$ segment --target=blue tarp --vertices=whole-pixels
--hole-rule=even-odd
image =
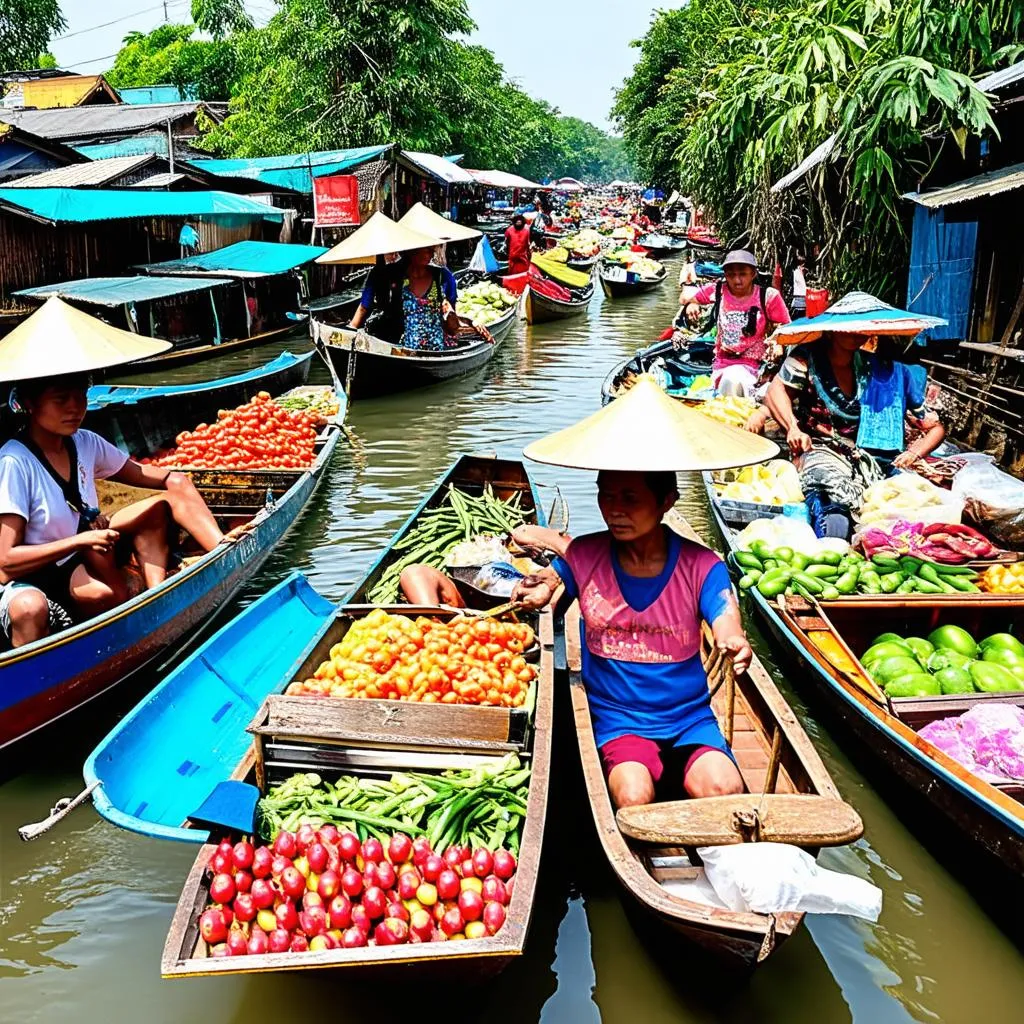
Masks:
[[[978,225],[976,221],[946,222],[944,209],[916,206],[914,219],[908,282],[908,306],[912,311],[941,317],[949,321],[948,326],[932,328],[926,333],[930,340],[966,340],[972,299]]]
[[[385,145],[250,159],[201,159],[190,161],[195,167],[213,174],[253,179],[271,186],[283,187],[306,193],[312,193],[312,179],[342,172],[378,157],[391,147]]]
[[[184,93],[175,85],[156,85],[147,87],[122,88],[117,90],[123,102],[129,104],[144,104],[173,103],[195,101],[199,98],[194,88],[185,88]]]
[[[150,301],[190,292],[207,290],[222,284],[232,284],[229,278],[205,278],[201,280],[185,280],[174,277],[139,276],[128,277],[104,277],[75,280],[20,290],[12,294],[43,300],[53,296],[70,301],[113,307],[128,303]]]
[[[0,139],[4,143],[0,147],[0,171],[5,179],[13,179],[49,170],[59,166],[61,162],[47,154],[15,140],[7,139],[0,135]]]
[[[226,274],[242,277],[258,277],[281,274],[310,262],[328,251],[326,247],[246,240],[209,252],[181,259],[142,265],[142,269],[155,274]]]
[[[95,160],[117,157],[153,154],[168,157],[168,140],[165,133],[136,136],[109,143],[76,145],[71,147],[83,155]]]
[[[86,223],[109,220],[141,218],[183,218],[239,225],[258,220],[283,221],[283,211],[245,197],[219,191],[194,191],[172,192],[141,190],[117,190],[61,188],[0,188],[0,205],[19,210],[52,223]]]

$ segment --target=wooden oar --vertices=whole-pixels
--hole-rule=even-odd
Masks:
[[[675,846],[702,846],[729,845],[752,841],[786,843],[799,846],[820,847],[844,845],[854,841],[863,834],[863,823],[855,809],[841,800],[810,794],[743,794],[665,802],[622,808],[616,814],[617,825],[624,834],[637,841]]]

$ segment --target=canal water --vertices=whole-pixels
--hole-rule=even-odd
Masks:
[[[88,751],[155,680],[138,680],[0,762],[0,1016],[3,1022],[251,1021],[311,1019],[397,1021],[425,1015],[462,1021],[655,1023],[659,1022],[1008,1021],[1024,1019],[1022,954],[964,886],[977,869],[950,856],[946,836],[926,828],[915,809],[888,802],[896,788],[883,774],[861,774],[870,765],[842,733],[843,749],[817,720],[807,689],[778,671],[764,642],[755,635],[755,644],[799,714],[844,795],[863,815],[867,836],[851,848],[823,853],[822,863],[866,877],[884,890],[883,913],[875,926],[845,918],[816,917],[750,979],[728,978],[633,920],[604,863],[592,831],[572,737],[564,727],[556,735],[556,755],[539,894],[525,956],[495,980],[479,987],[356,983],[335,971],[167,982],[159,978],[159,958],[177,895],[194,856],[194,847],[136,837],[104,823],[88,805],[31,845],[19,842],[16,826],[44,817],[54,801],[81,789],[81,765]],[[237,601],[221,611],[217,623],[297,568],[326,596],[340,599],[430,485],[460,452],[518,453],[525,443],[597,409],[601,379],[612,365],[657,336],[675,311],[671,281],[658,293],[614,303],[596,295],[588,316],[531,328],[518,324],[490,365],[472,376],[429,389],[353,404],[349,418],[353,443],[340,449],[328,477],[303,517]],[[537,466],[535,474],[549,500],[559,489],[570,505],[573,532],[599,527],[592,475]],[[285,343],[179,370],[176,379],[218,376],[262,362],[286,348],[302,352],[307,342],[300,333]],[[703,496],[692,486],[683,495],[682,510],[713,545]]]

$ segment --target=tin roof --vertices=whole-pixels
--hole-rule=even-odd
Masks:
[[[245,240],[212,251],[181,259],[143,265],[142,269],[158,274],[204,275],[219,274],[235,277],[253,278],[281,274],[310,262],[327,251],[327,247],[251,240]]]
[[[0,120],[15,125],[40,136],[53,139],[72,139],[107,135],[130,134],[193,115],[199,109],[216,116],[208,105],[197,102],[140,105],[124,104],[107,104],[41,110],[23,109],[0,109]]]
[[[112,181],[156,159],[151,153],[136,156],[118,157],[98,160],[61,167],[15,179],[6,183],[8,187],[29,188],[99,186]]]
[[[983,92],[994,93],[1024,79],[1024,60],[1010,66],[991,73],[976,82],[977,87]]]
[[[937,208],[992,196],[1019,188],[1024,187],[1024,162],[995,170],[940,188],[922,192],[907,193],[902,197],[929,208]]]
[[[255,180],[272,187],[282,187],[310,194],[312,190],[312,178],[338,173],[376,159],[390,148],[386,145],[245,159],[194,159],[190,161],[195,167],[213,174]]]
[[[112,307],[132,302],[150,301],[186,293],[210,289],[217,286],[232,283],[228,279],[205,278],[201,280],[137,275],[128,277],[105,277],[81,279],[24,289],[14,293],[19,296],[31,297],[41,301],[54,296],[67,300]]]
[[[461,167],[443,157],[431,153],[414,151],[402,150],[401,157],[421,170],[445,184],[475,183],[473,176]]]

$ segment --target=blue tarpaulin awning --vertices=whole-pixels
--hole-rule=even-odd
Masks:
[[[0,188],[0,207],[51,223],[89,223],[108,220],[146,218],[179,218],[239,225],[258,220],[283,221],[283,211],[249,198],[220,191],[199,191],[165,192],[160,191],[57,188]]]
[[[215,287],[233,283],[227,278],[205,278],[201,280],[184,280],[180,278],[145,276],[105,277],[74,280],[20,290],[12,294],[42,301],[53,296],[69,301],[113,307],[127,303],[149,301],[196,291],[208,290]]]
[[[221,275],[232,277],[253,278],[281,274],[311,262],[328,251],[326,247],[319,246],[245,240],[213,251],[180,259],[139,266],[148,273],[190,276]]]

